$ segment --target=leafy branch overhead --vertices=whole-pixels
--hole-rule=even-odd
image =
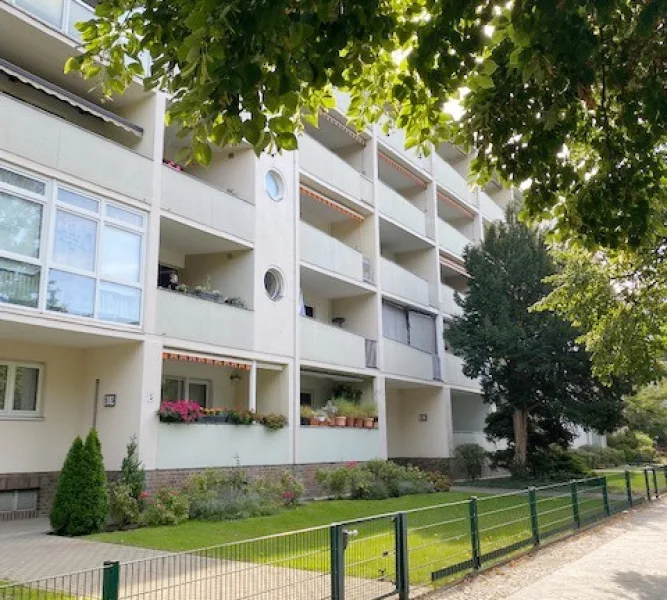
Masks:
[[[165,89],[172,97],[167,120],[191,135],[192,158],[204,164],[210,160],[210,146],[249,142],[256,150],[295,149],[303,118],[316,123],[318,112],[335,106],[334,87],[351,95],[349,117],[359,129],[383,118],[384,126],[404,128],[409,147],[450,140],[478,153],[472,167],[481,184],[494,173],[507,182],[531,184],[523,193],[529,215],[551,218],[556,234],[570,238],[573,233],[589,244],[635,247],[665,228],[665,134],[667,117],[665,20],[667,0],[383,0],[103,0],[96,8],[96,20],[80,25],[87,52],[67,62],[66,70],[79,70],[87,77],[97,77],[108,95],[122,93],[136,76],[150,89]],[[442,108],[454,102],[465,111],[458,120]],[[143,72],[142,52],[152,58],[151,72]]]

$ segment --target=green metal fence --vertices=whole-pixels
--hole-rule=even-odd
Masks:
[[[640,470],[607,472],[602,476],[434,506],[355,520],[126,563],[110,562],[97,569],[24,583],[0,584],[0,600],[178,600],[379,600],[385,598],[409,599],[506,559],[667,493],[667,468],[655,467]]]

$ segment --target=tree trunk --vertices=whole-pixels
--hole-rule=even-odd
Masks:
[[[516,409],[513,414],[513,422],[515,449],[514,462],[521,465],[525,465],[527,455],[528,433],[528,413],[526,409]]]

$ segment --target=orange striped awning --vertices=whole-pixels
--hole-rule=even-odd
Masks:
[[[460,274],[466,277],[470,277],[462,263],[442,255],[440,255],[440,264],[455,271]]]
[[[413,181],[417,185],[422,188],[426,188],[427,186],[426,182],[406,168],[401,165],[396,161],[391,158],[385,154],[379,151],[379,158],[395,170],[399,172]]]
[[[309,197],[341,213],[350,218],[360,222],[364,220],[364,216],[357,212],[317,192],[306,186],[301,184],[300,187],[300,192]]]
[[[163,352],[162,355],[163,360],[180,361],[222,367],[230,367],[236,369],[246,370],[251,371],[251,366],[249,363],[239,362],[231,360],[218,359],[189,353]]]
[[[458,199],[438,190],[437,193],[438,200],[442,201],[462,213],[470,219],[474,219],[475,215],[474,211],[467,207]]]
[[[358,134],[350,127],[344,123],[334,117],[325,111],[321,111],[319,115],[345,133],[356,142],[363,146],[366,146],[366,141],[363,137]]]

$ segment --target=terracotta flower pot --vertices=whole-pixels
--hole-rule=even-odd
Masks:
[[[355,418],[353,417],[346,417],[346,427],[354,427],[355,423]]]
[[[346,425],[346,417],[342,416],[338,416],[334,417],[335,426],[340,427],[345,427]]]
[[[364,419],[359,417],[356,417],[354,420],[354,426],[358,428],[363,428],[364,426]]]
[[[373,428],[373,424],[374,422],[372,417],[370,418],[364,418],[363,421],[363,427],[366,428]]]
[[[333,427],[337,426],[336,425],[335,417],[331,416],[327,419],[328,426]]]
[[[323,419],[319,420],[319,426],[323,427],[327,427],[329,426],[329,422],[328,419]]]
[[[312,417],[311,419],[310,417],[309,424],[311,426],[319,426],[319,420],[316,418],[318,417]]]

